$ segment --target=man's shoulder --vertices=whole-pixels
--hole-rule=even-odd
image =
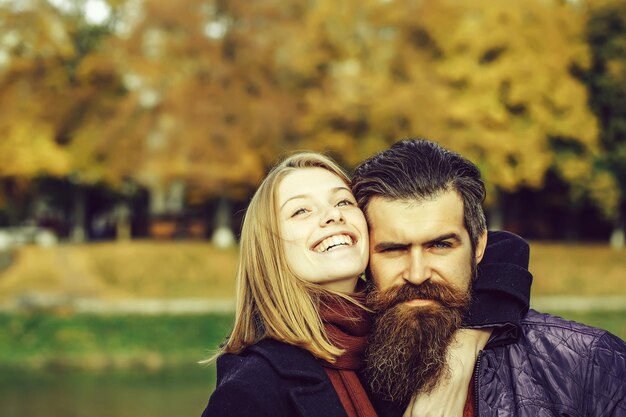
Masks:
[[[522,328],[527,331],[547,332],[551,334],[558,334],[562,333],[567,335],[574,333],[584,335],[593,338],[597,338],[607,333],[607,330],[594,327],[566,319],[562,317],[540,312],[530,309],[521,322]]]
[[[534,345],[541,339],[548,342],[553,345],[570,346],[573,350],[604,348],[610,347],[622,352],[626,352],[626,343],[622,340],[608,331],[604,329],[591,326],[546,313],[542,313],[531,309],[521,322],[522,336]]]
[[[602,332],[607,330],[600,329],[554,315],[537,311],[533,309],[529,309],[528,314],[523,318],[522,323],[526,325],[535,326],[545,326],[572,329],[570,330],[577,331],[596,333]]]
[[[623,381],[626,380],[626,343],[606,330],[593,327],[552,315],[530,310],[520,323],[519,332],[511,343],[498,345],[488,349],[481,363],[482,371],[480,404],[484,410],[492,410],[491,415],[538,415],[623,416],[626,393]]]
[[[598,374],[611,381],[623,381],[626,377],[626,343],[606,330],[590,326],[545,313],[530,310],[520,323],[519,332],[509,344],[501,344],[488,350],[489,366],[496,366],[504,373],[530,374],[538,385],[550,387],[550,392],[576,391],[574,381],[587,384]],[[561,380],[562,384],[553,384],[557,380]],[[563,381],[568,381],[567,385]]]

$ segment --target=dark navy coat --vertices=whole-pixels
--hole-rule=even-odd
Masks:
[[[339,398],[319,361],[304,349],[273,340],[266,339],[248,348],[239,355],[225,354],[217,359],[217,386],[202,416],[209,417],[347,417]]]

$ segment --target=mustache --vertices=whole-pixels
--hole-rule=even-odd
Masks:
[[[464,308],[469,303],[469,291],[463,291],[455,287],[442,283],[427,281],[419,285],[416,285],[408,282],[403,285],[394,287],[381,291],[373,287],[370,292],[368,298],[368,306],[376,311],[383,311],[394,307],[405,302],[416,299],[433,300],[447,308],[452,309]]]

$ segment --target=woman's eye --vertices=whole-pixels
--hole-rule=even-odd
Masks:
[[[351,200],[345,199],[337,203],[337,206],[343,206],[352,205],[354,204]]]
[[[307,212],[307,210],[303,208],[300,208],[293,213],[291,217],[294,217],[303,214]]]

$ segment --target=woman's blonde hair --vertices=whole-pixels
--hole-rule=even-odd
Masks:
[[[291,156],[275,166],[262,182],[251,200],[244,219],[240,242],[240,251],[237,281],[236,315],[234,329],[216,356],[223,353],[238,353],[247,347],[265,338],[271,338],[306,349],[318,358],[332,362],[344,351],[329,342],[319,315],[318,306],[319,295],[326,291],[317,285],[300,280],[288,266],[280,235],[276,198],[278,186],[287,175],[297,169],[318,167],[330,171],[339,177],[346,185],[350,186],[350,179],[333,160],[323,155],[310,152],[302,152]]]

